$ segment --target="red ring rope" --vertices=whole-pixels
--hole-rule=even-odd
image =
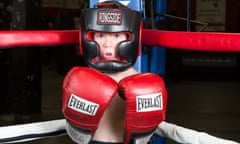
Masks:
[[[191,32],[169,31],[159,30],[143,29],[142,36],[142,44],[152,46],[159,46],[167,48],[184,49],[189,50],[212,51],[236,52],[240,51],[240,34],[236,33],[228,33],[206,32]],[[79,44],[79,30],[62,30],[51,31],[47,30],[39,31],[41,30],[29,31],[24,31],[18,30],[20,31],[0,31],[0,48],[6,47],[17,46],[46,45],[69,44],[75,44],[73,43]]]

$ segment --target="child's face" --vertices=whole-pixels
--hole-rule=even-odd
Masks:
[[[117,47],[120,42],[127,40],[127,35],[128,34],[119,32],[117,33],[110,33],[100,32],[96,32],[95,34],[94,32],[93,40],[97,42],[99,46],[100,50],[100,57],[99,55],[100,61],[106,61],[115,60],[120,61],[120,58],[117,53]]]

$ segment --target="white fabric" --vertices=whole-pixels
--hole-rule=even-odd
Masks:
[[[78,144],[88,144],[90,141],[92,137],[91,133],[82,131],[79,129],[75,127],[74,127],[70,124],[68,123],[70,122],[66,122],[66,129],[67,133],[72,140]]]
[[[151,138],[153,134],[153,133],[150,134],[143,137],[136,138],[134,142],[134,144],[147,144]]]
[[[180,126],[163,121],[164,122],[161,122],[155,132],[155,133],[159,135],[170,139],[175,141],[179,143],[186,144],[240,144],[240,143],[229,140],[227,140],[213,136],[210,135],[204,132],[200,132],[182,127]]]

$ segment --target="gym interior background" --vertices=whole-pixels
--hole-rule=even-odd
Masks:
[[[166,83],[169,97],[168,106],[167,121],[200,131],[204,131],[216,136],[240,141],[240,110],[239,106],[240,100],[239,93],[240,95],[240,54],[227,52],[208,52],[190,51],[175,49],[166,49],[166,72],[164,76]],[[79,54],[78,45],[59,45],[44,47],[38,46],[28,47],[0,48],[0,126],[2,126],[63,118],[61,111],[61,84],[64,76],[71,67],[78,65],[85,66],[82,58]],[[23,1],[15,0],[2,0],[0,3],[0,30],[48,30],[52,29],[67,30],[79,28],[79,17],[82,8],[88,7],[88,1],[82,0],[27,0]],[[155,23],[158,29],[164,30],[185,31],[196,31],[227,32],[238,33],[240,30],[240,0],[192,0],[189,6],[186,0],[179,1],[175,0],[167,0],[167,14],[153,13],[165,18]],[[38,140],[30,143],[52,143],[64,142],[71,143],[67,136],[52,138],[44,140]],[[152,6],[145,3],[145,15],[150,18],[144,20],[144,28],[151,28],[151,14]],[[203,4],[207,2],[214,4],[207,6]],[[170,139],[168,143],[174,143]]]

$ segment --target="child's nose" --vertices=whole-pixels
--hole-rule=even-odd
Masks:
[[[113,41],[112,37],[108,36],[105,38],[104,45],[104,47],[112,47],[113,43]]]

